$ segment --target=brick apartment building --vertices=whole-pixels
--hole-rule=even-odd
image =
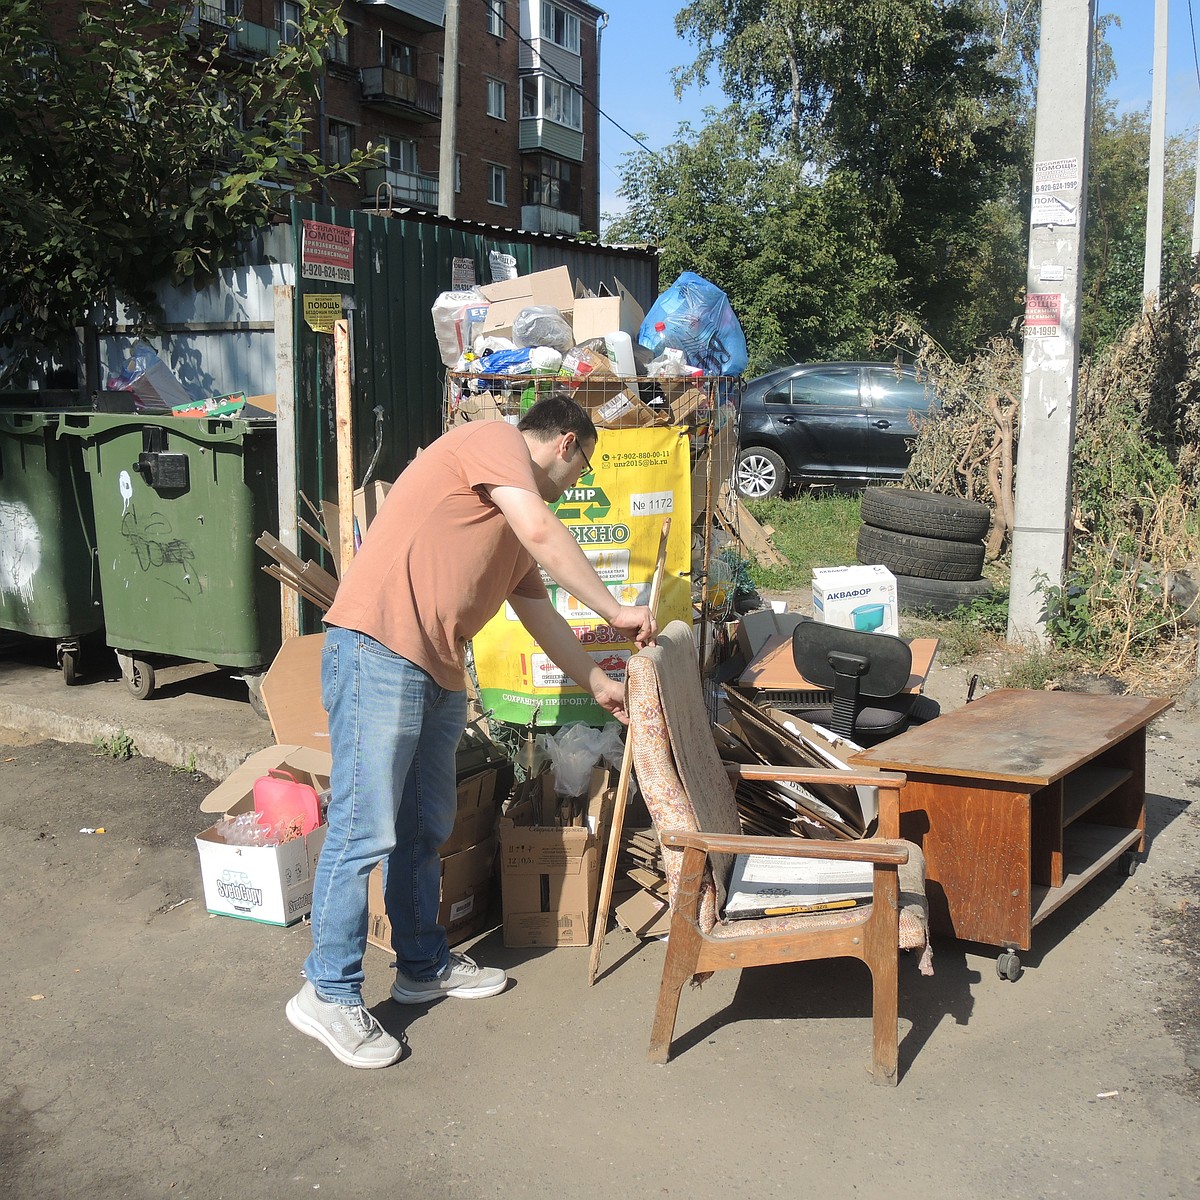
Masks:
[[[584,0],[459,0],[459,93],[457,109],[455,217],[551,234],[599,230],[599,41],[607,14]],[[304,140],[326,162],[345,161],[353,148],[384,145],[387,164],[367,171],[361,185],[330,183],[327,202],[345,207],[373,209],[390,195],[391,206],[438,210],[445,0],[344,0],[340,8],[348,33],[327,46],[322,95]],[[187,37],[227,37],[235,53],[250,58],[267,55],[290,36],[300,6],[292,0],[199,0],[182,29]],[[80,0],[67,0],[56,13],[59,29],[72,18]]]

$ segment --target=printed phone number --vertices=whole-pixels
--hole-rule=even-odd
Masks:
[[[305,263],[303,266],[302,277],[311,279],[328,280],[347,283],[353,283],[353,271],[345,267],[319,263]]]

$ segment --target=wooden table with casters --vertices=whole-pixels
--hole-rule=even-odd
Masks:
[[[1030,949],[1032,928],[1114,861],[1132,875],[1145,845],[1145,728],[1173,702],[1167,699],[1002,689],[852,757],[853,766],[903,771],[908,779],[901,793],[901,835],[924,847],[932,926],[959,939],[1002,947],[996,966],[1002,978],[1016,979],[1022,969],[1017,951]]]

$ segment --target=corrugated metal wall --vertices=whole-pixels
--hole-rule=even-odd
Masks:
[[[480,283],[490,280],[489,255],[493,250],[513,256],[520,274],[565,264],[573,277],[593,289],[618,277],[646,309],[658,295],[657,252],[649,249],[605,247],[548,235],[530,234],[404,210],[388,216],[294,202],[292,210],[295,262],[299,265],[302,220],[316,220],[355,230],[355,279],[353,287],[300,278],[297,268],[295,342],[298,478],[300,487],[311,499],[336,496],[333,359],[332,336],[314,333],[303,321],[303,294],[339,292],[352,299],[353,409],[356,484],[362,483],[375,449],[376,407],[382,409],[382,437],[373,479],[394,479],[420,447],[440,434],[444,374],[430,312],[437,295],[451,287],[453,259],[471,260]]]

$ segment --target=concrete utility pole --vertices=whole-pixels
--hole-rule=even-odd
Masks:
[[[1143,287],[1144,301],[1156,300],[1160,289],[1163,226],[1168,26],[1168,0],[1155,0],[1154,45],[1147,210]]]
[[[1053,587],[1062,585],[1067,558],[1071,496],[1071,474],[1079,348],[1078,323],[1080,304],[1091,98],[1095,0],[1044,0],[1042,8],[1031,215],[1024,336],[1024,357],[1008,635],[1010,641],[1043,644],[1046,637],[1042,579]]]
[[[455,191],[459,65],[459,0],[446,0],[445,7],[441,119],[440,133],[438,212],[443,216],[455,217]]]

